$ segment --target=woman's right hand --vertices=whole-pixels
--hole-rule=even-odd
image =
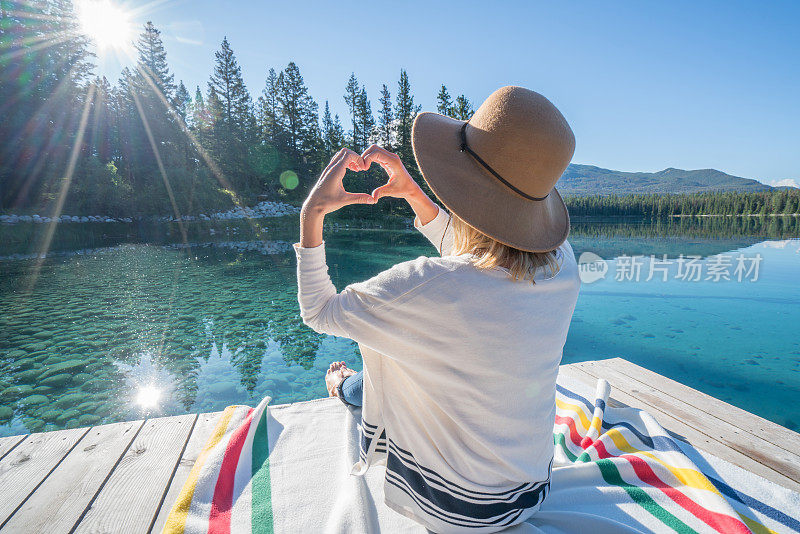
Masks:
[[[372,162],[378,162],[389,176],[388,182],[384,185],[377,188],[371,193],[376,203],[382,197],[386,196],[406,199],[422,226],[435,218],[439,212],[438,206],[429,198],[406,170],[399,156],[377,145],[371,145],[362,155],[365,170],[369,168]]]
[[[405,168],[399,156],[377,145],[373,144],[363,152],[362,156],[365,166],[365,170],[369,168],[373,162],[377,163],[386,171],[389,176],[388,182],[384,185],[377,188],[372,192],[372,196],[376,201],[382,197],[388,196],[398,198],[408,199],[417,196],[421,193],[424,193]]]

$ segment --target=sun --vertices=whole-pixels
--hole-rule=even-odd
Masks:
[[[132,31],[132,25],[128,14],[124,9],[108,0],[80,0],[76,5],[78,19],[82,30],[96,45],[99,51],[107,49],[125,49],[131,47]]]

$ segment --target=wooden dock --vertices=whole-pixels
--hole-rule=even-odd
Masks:
[[[220,416],[220,412],[150,419],[0,439],[0,532],[159,532],[198,455]],[[800,435],[778,425],[619,358],[561,366],[560,373],[593,386],[598,378],[605,378],[612,386],[611,402],[647,409],[665,429],[694,446],[794,491],[800,491]]]

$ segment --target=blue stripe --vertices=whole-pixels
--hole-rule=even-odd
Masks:
[[[800,532],[800,521],[778,510],[773,508],[758,500],[733,488],[722,481],[706,475],[713,484],[725,495],[743,504],[748,507],[757,511],[775,521],[784,525],[797,532]]]
[[[363,426],[364,426],[373,430],[377,429],[377,425],[372,425],[366,422],[362,417],[361,421]]]
[[[515,498],[524,491],[529,491],[542,484],[543,482],[537,484],[527,483],[512,489],[505,491],[496,493],[482,492],[467,490],[458,485],[447,480],[437,473],[427,468],[421,466],[417,463],[415,458],[409,454],[410,458],[405,458],[393,441],[389,442],[389,448],[407,468],[418,471],[426,481],[433,482],[445,487],[445,491],[465,498],[474,501],[510,501]],[[430,476],[425,476],[427,472]],[[430,480],[434,478],[439,480]]]
[[[368,452],[374,438],[374,431],[369,432],[363,424],[360,430],[359,456],[361,460],[366,460]],[[378,437],[376,445],[376,452],[378,447],[386,447],[386,433],[384,429],[379,437]],[[385,450],[377,451],[380,452],[385,452]],[[366,423],[363,420],[362,418],[362,423]]]
[[[518,518],[520,514],[524,511],[523,509],[511,511],[498,518],[491,521],[483,521],[466,519],[453,516],[453,515],[438,511],[430,505],[423,501],[411,490],[406,481],[387,470],[386,475],[386,482],[398,488],[411,498],[420,508],[423,512],[431,516],[447,523],[463,527],[472,528],[480,528],[493,525],[502,526],[508,525]]]
[[[500,499],[502,496],[520,491],[534,483],[525,483],[509,490],[497,493],[487,492],[480,492],[466,488],[446,479],[436,472],[426,467],[419,465],[412,454],[408,451],[401,448],[391,438],[389,441],[390,447],[394,448],[396,452],[409,457],[410,459],[420,471],[423,471],[429,475],[438,479],[442,483],[453,487],[452,491],[457,492],[456,489],[461,491],[466,497],[481,498],[477,496],[486,496],[491,498]],[[549,467],[548,472],[552,466],[552,459]]]
[[[732,499],[766,516],[771,519],[796,531],[800,532],[800,521],[778,510],[755,498],[736,490],[722,481],[703,473],[715,485],[720,492]],[[663,436],[648,436],[643,434],[627,422],[612,422],[603,420],[602,427],[605,431],[617,427],[624,427],[636,436],[640,441],[653,450],[661,450],[677,452],[683,454],[682,450],[673,439]],[[587,399],[557,384],[556,387],[557,391],[566,397],[584,404],[592,412],[594,407]]]
[[[516,496],[511,502],[475,503],[461,499],[450,493],[431,486],[428,479],[418,471],[408,467],[400,459],[391,449],[393,443],[390,439],[390,448],[387,459],[387,476],[390,472],[395,476],[401,478],[412,492],[431,503],[444,513],[454,513],[472,518],[486,520],[500,516],[516,510],[531,508],[539,504],[544,496],[544,489],[549,483],[549,479],[537,486]]]
[[[605,401],[601,398],[597,398],[595,402],[595,409],[600,407],[601,411],[605,412],[606,406],[606,405]]]

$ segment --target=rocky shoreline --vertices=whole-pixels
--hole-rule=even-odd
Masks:
[[[227,220],[269,218],[300,214],[300,208],[283,202],[263,201],[252,207],[237,207],[227,211],[208,214],[202,213],[195,215],[185,215],[178,218],[171,216],[129,217],[115,217],[95,215],[83,216],[62,215],[56,218],[41,216],[37,214],[29,215],[0,215],[0,224],[39,223],[131,223],[135,220],[144,220],[164,222],[175,222],[179,220],[187,222],[198,221]]]

